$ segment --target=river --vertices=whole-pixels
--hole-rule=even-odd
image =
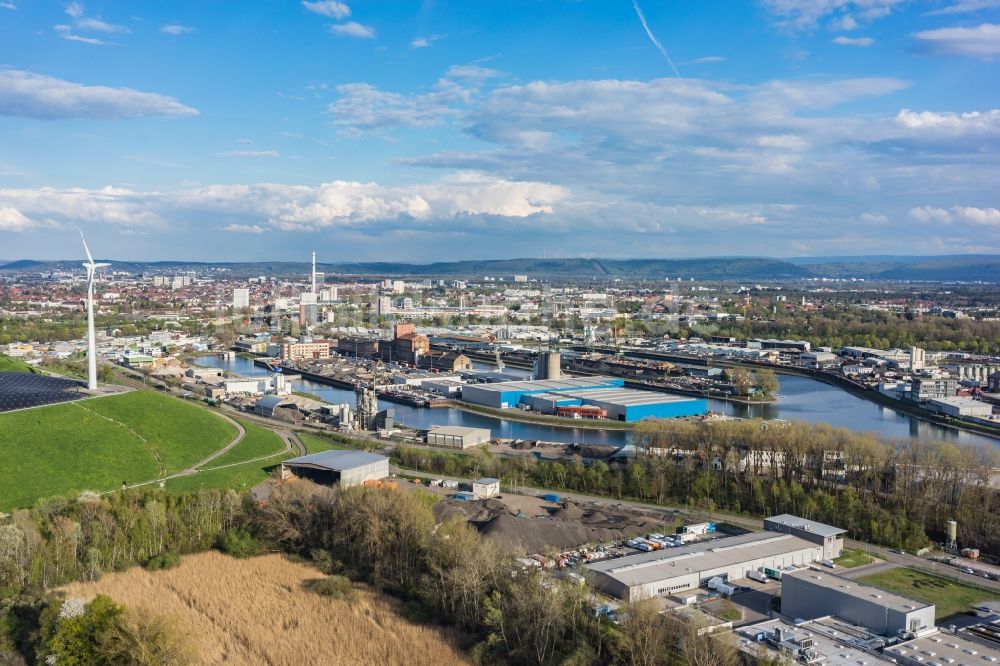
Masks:
[[[709,410],[739,417],[794,420],[820,422],[893,439],[914,438],[929,440],[943,440],[1000,446],[1000,440],[987,436],[961,431],[932,424],[855,396],[841,389],[807,377],[781,375],[777,403],[762,405],[747,405],[712,399],[708,400]],[[453,425],[488,428],[494,437],[594,444],[625,445],[630,435],[627,431],[603,431],[525,423],[448,408],[427,409],[416,408],[380,400],[380,408],[394,409],[396,422],[417,429],[428,428],[433,425]],[[315,394],[327,402],[356,404],[353,391],[332,387],[309,380],[298,380],[292,385],[295,390]],[[221,368],[233,373],[246,376],[263,376],[267,370],[240,356],[227,361],[213,355],[200,357],[196,362],[201,365]],[[527,372],[509,368],[505,372],[527,376]],[[490,367],[478,362],[477,367]]]

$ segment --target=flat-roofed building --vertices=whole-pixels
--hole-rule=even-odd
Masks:
[[[938,398],[929,400],[926,406],[929,410],[935,411],[955,418],[964,417],[991,418],[993,412],[993,404],[965,397],[952,397],[950,398]]]
[[[486,477],[477,480],[473,482],[473,494],[476,499],[484,499],[494,497],[500,494],[500,483],[499,479]]]
[[[834,559],[842,554],[844,543],[843,536],[847,530],[788,514],[782,514],[764,519],[764,526],[765,530],[790,534],[823,546],[825,559]]]
[[[1000,625],[993,623],[984,623],[964,628],[954,632],[938,632],[885,648],[883,654],[906,666],[927,666],[934,664],[962,666],[1000,664]]]
[[[338,485],[342,487],[361,485],[366,481],[380,480],[389,476],[389,461],[386,456],[361,451],[329,450],[292,459],[282,462],[283,476],[291,472],[300,477],[306,478],[325,485]]]
[[[832,615],[869,628],[872,632],[887,636],[895,636],[903,632],[918,634],[933,630],[935,626],[935,606],[824,571],[808,569],[785,574],[782,578],[782,591],[781,612],[788,617],[810,619]]]
[[[427,445],[442,446],[464,449],[487,443],[492,439],[490,429],[455,426],[437,425],[432,427],[427,436]]]
[[[280,346],[280,359],[296,361],[305,360],[324,359],[330,357],[330,342],[326,340],[316,340],[309,342],[282,343]]]
[[[751,625],[744,626],[736,630],[738,649],[757,663],[768,658],[780,663],[793,663],[816,664],[824,666],[887,666],[896,662],[877,654],[878,647],[885,640],[874,640],[862,629],[831,617],[805,622],[791,622],[780,619],[774,619]]]
[[[587,568],[593,573],[595,585],[609,594],[627,600],[669,595],[703,586],[713,577],[720,577],[731,581],[745,578],[748,572],[762,568],[779,569],[810,564],[823,558],[821,546],[790,535],[771,532],[755,532],[746,534],[655,551],[636,554],[589,564]]]

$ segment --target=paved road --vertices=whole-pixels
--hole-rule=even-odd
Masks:
[[[955,567],[910,554],[900,554],[886,548],[853,540],[845,540],[845,547],[862,550],[880,557],[888,564],[907,567],[930,573],[962,583],[976,586],[1000,593],[1000,581],[991,580],[975,575],[965,573]],[[873,573],[893,567],[877,565],[868,565],[866,573]]]

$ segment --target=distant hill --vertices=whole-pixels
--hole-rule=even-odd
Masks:
[[[687,259],[532,259],[478,260],[428,263],[380,262],[336,263],[317,264],[317,268],[329,274],[368,276],[473,277],[525,274],[534,277],[595,278],[604,279],[617,277],[659,279],[670,277],[692,278],[702,280],[784,280],[809,277],[810,272],[785,260],[745,257]],[[236,275],[306,275],[312,266],[305,262],[250,262],[228,263],[172,262],[127,262],[104,260],[112,263],[111,269],[136,272],[181,270],[214,267]],[[19,260],[0,266],[0,272],[46,272],[52,270],[77,270],[80,261],[49,261]]]
[[[627,278],[660,280],[666,278],[727,281],[785,281],[821,277],[878,280],[1000,282],[1000,255],[908,256],[878,255],[850,257],[800,257],[789,259],[750,257],[720,257],[681,259],[607,259],[593,258],[474,260],[425,263],[390,262],[347,262],[318,264],[317,268],[329,275],[392,277],[480,278],[484,276],[509,277],[515,274],[523,274],[534,278],[601,279]],[[111,270],[166,274],[179,271],[214,269],[225,275],[236,277],[265,276],[300,276],[304,279],[311,267],[307,262],[201,262],[180,261],[128,262],[103,259],[111,263]],[[80,270],[80,260],[50,261],[18,260],[0,265],[0,273],[44,273],[50,271]]]
[[[787,260],[821,277],[843,278],[852,277],[874,280],[938,281],[973,281],[1000,282],[1000,256],[994,255],[893,256],[889,255],[876,255],[874,256],[806,258],[792,258]]]

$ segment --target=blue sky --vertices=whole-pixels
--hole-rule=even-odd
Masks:
[[[301,259],[315,248],[321,260],[436,260],[538,256],[671,257],[734,255],[940,254],[1000,251],[1000,0],[773,0],[710,2],[691,0],[448,0],[80,2],[0,0],[0,258],[69,258],[79,253],[73,227],[82,227],[99,255],[113,258],[218,260]]]

